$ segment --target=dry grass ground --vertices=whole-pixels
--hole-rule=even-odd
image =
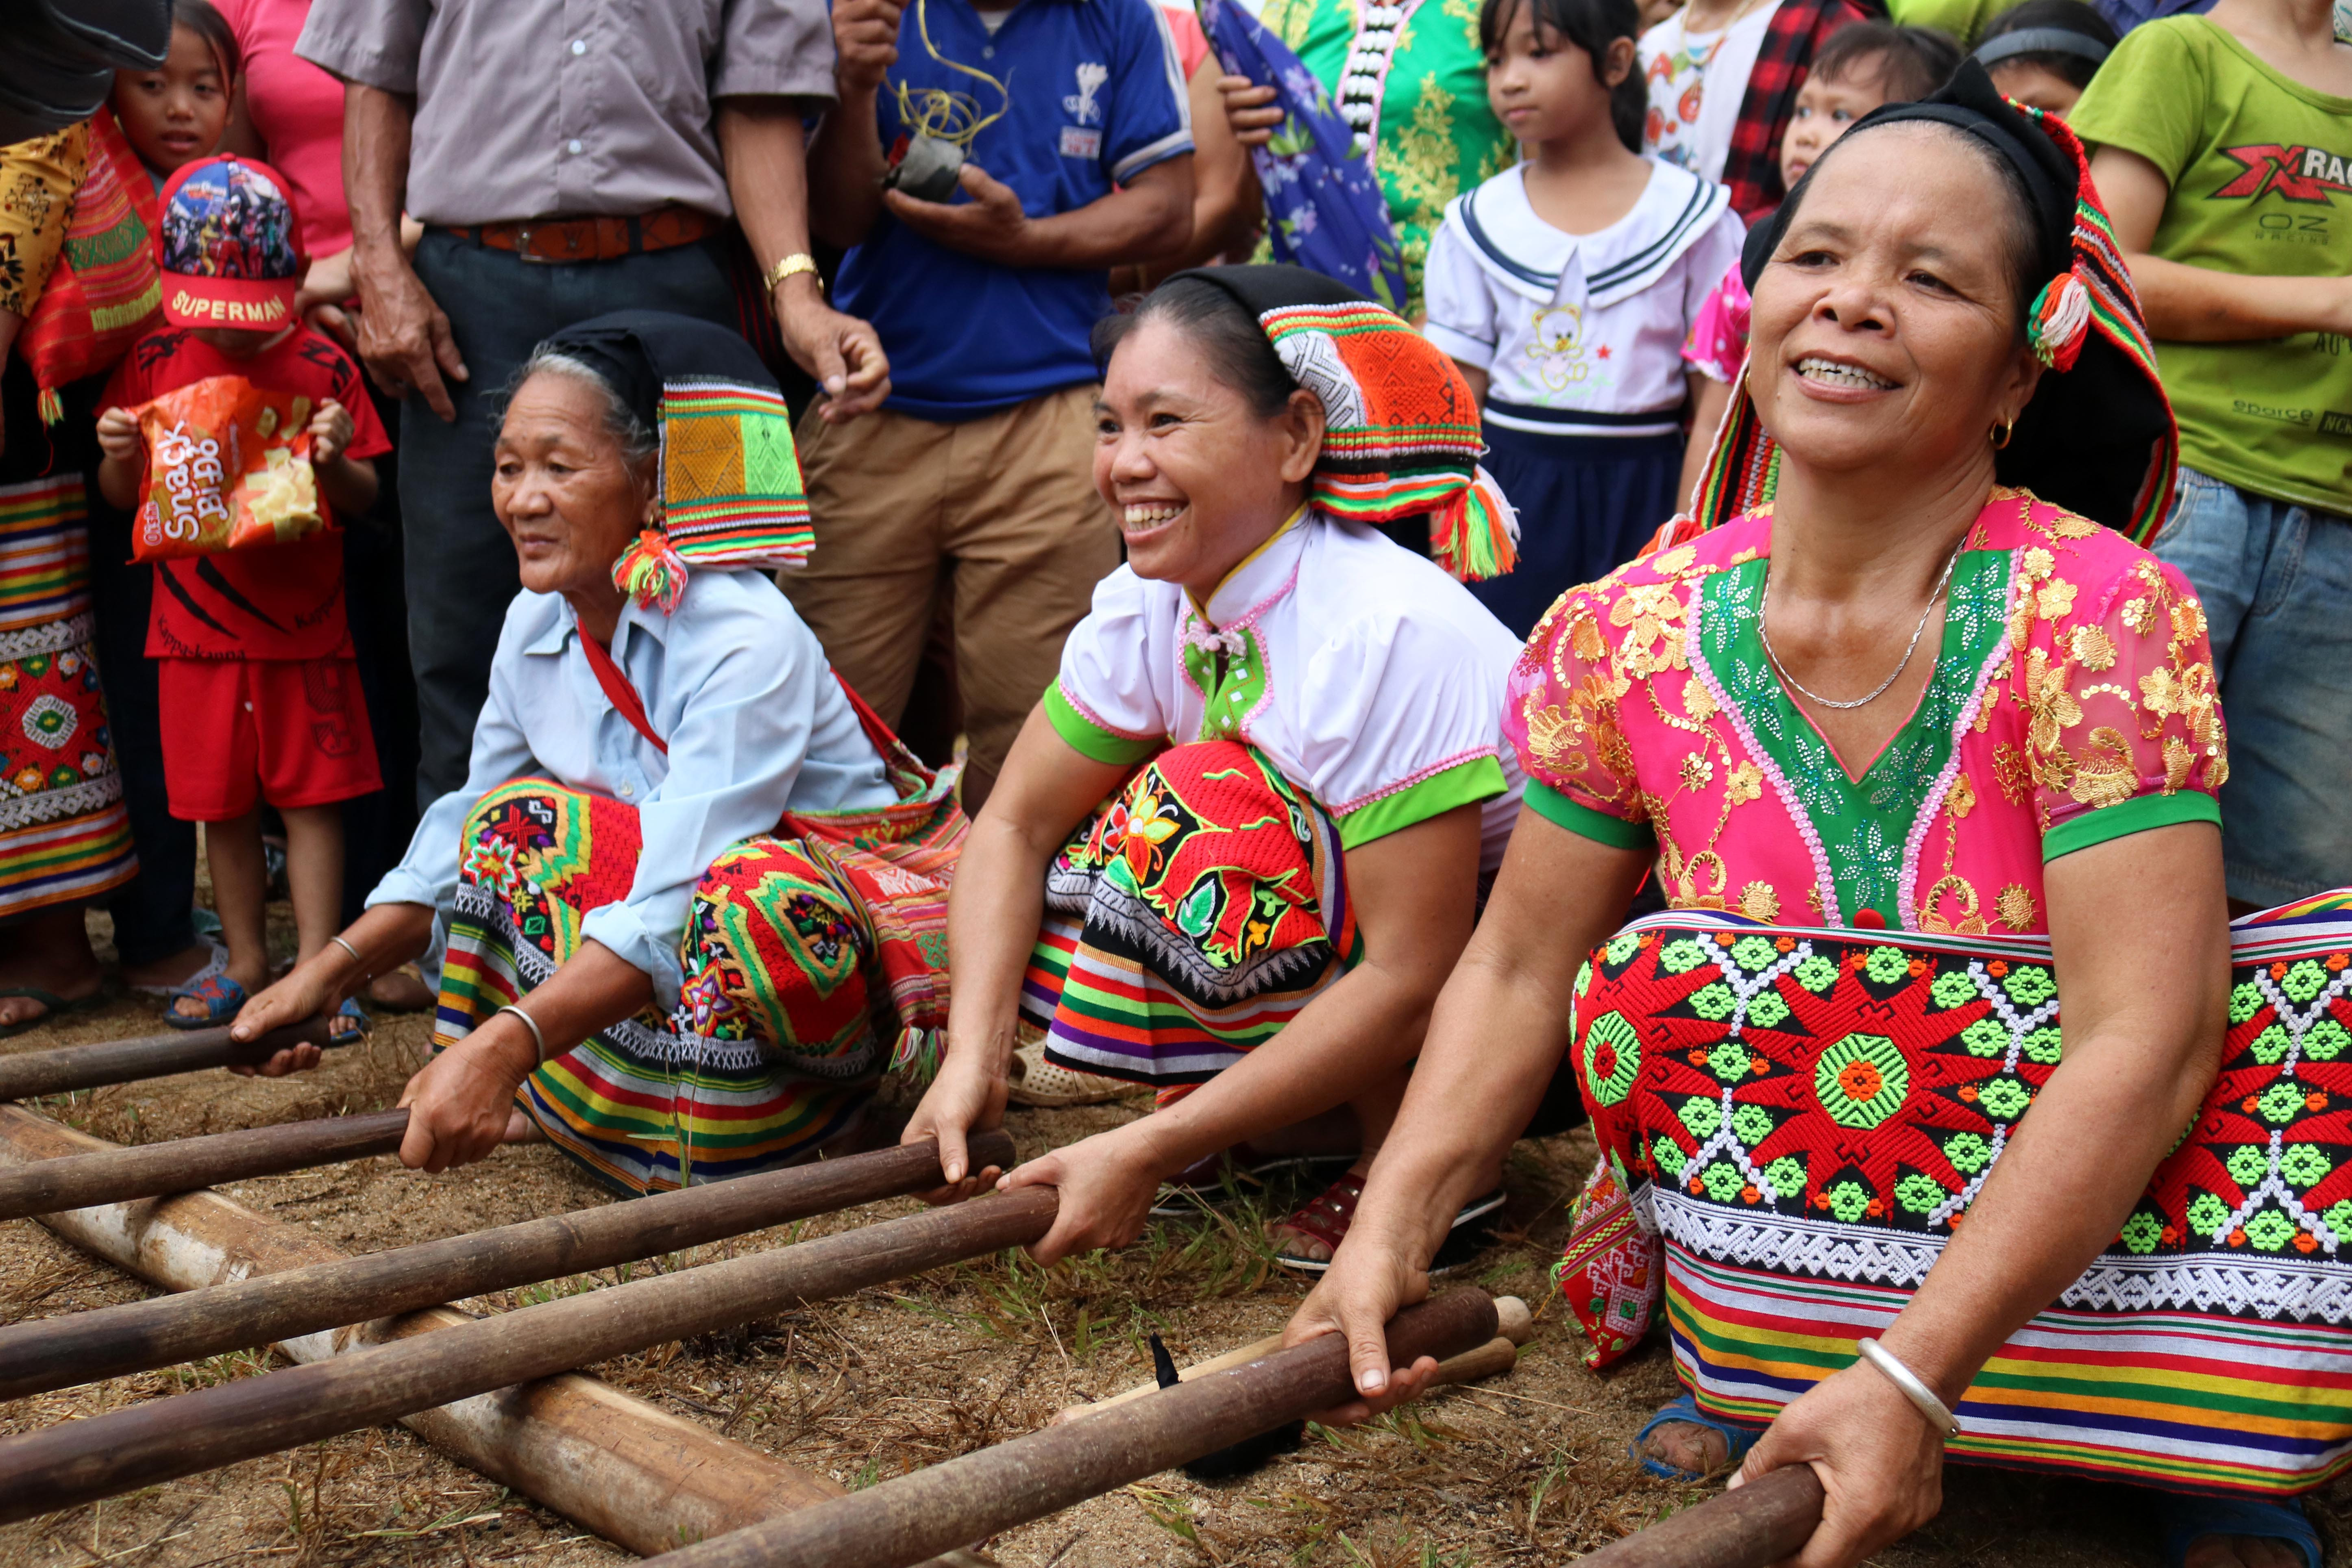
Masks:
[[[1042,1271],[1012,1253],[588,1369],[635,1394],[855,1488],[1032,1430],[1065,1405],[1115,1392],[1149,1375],[1145,1334],[1157,1330],[1184,1363],[1279,1330],[1305,1289],[1269,1262],[1255,1221],[1298,1194],[1265,1191],[1223,1214],[1158,1226],[1133,1247]],[[1207,1486],[1168,1474],[996,1537],[987,1549],[1009,1568],[1286,1563],[1385,1568],[1562,1562],[1706,1494],[1643,1477],[1623,1454],[1642,1416],[1674,1392],[1669,1359],[1657,1342],[1605,1375],[1581,1366],[1570,1327],[1546,1310],[1515,1373],[1360,1429],[1323,1432],[1253,1476]],[[362,1564],[398,1568],[616,1563],[627,1555],[439,1456],[400,1427],[381,1427],[0,1530],[0,1564],[20,1568],[211,1568]],[[604,1194],[546,1147],[510,1149],[472,1169],[425,1177],[386,1159],[244,1184],[233,1195],[352,1251],[379,1248],[607,1201]],[[1876,1560],[1894,1568],[2140,1568],[2158,1560],[2142,1501],[2126,1489],[1956,1469],[1941,1520]],[[425,1047],[424,1019],[386,1019],[368,1045],[303,1078],[269,1083],[210,1073],[118,1087],[43,1104],[47,1114],[118,1142],[143,1142],[391,1104]],[[1465,1277],[1539,1306],[1590,1142],[1580,1134],[1522,1144],[1513,1157],[1506,1223]],[[21,1220],[0,1225],[0,1322],[64,1313],[139,1297],[144,1288]],[[0,1432],[17,1432],[268,1369],[267,1352],[247,1352],[0,1405]],[[160,1030],[160,1005],[130,998],[0,1046],[28,1049]],[[1059,1145],[1137,1113],[1132,1106],[1013,1113],[1009,1128],[1024,1152]],[[490,1312],[619,1281],[609,1270],[466,1303]],[[2335,1487],[2315,1504],[2336,1541],[2352,1541],[2352,1486]],[[823,1234],[912,1208],[903,1200],[808,1222],[798,1234]],[[711,1258],[792,1239],[774,1231],[705,1250]],[[641,1266],[671,1269],[705,1259],[679,1255]]]

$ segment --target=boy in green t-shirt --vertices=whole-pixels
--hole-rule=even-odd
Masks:
[[[2229,893],[2234,903],[2255,908],[2352,883],[2352,817],[2343,800],[2352,772],[2352,45],[2335,38],[2330,0],[2220,0],[2208,15],[2152,21],[2126,35],[2069,118],[2095,151],[2092,171],[2137,284],[2180,429],[2183,474],[2156,552],[2189,575],[2204,603],[2231,744],[2231,775],[2221,795]]]

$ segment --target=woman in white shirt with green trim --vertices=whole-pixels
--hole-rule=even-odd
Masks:
[[[1012,1076],[1084,1084],[1083,1074],[1157,1089],[1156,1113],[1029,1163],[1003,1179],[1062,1188],[1061,1218],[1034,1251],[1041,1261],[1135,1237],[1159,1194],[1183,1213],[1228,1162],[1248,1171],[1328,1153],[1355,1167],[1276,1230],[1285,1263],[1319,1271],[1347,1228],[1361,1175],[1395,1111],[1434,995],[1468,938],[1482,888],[1500,865],[1524,782],[1500,731],[1501,697],[1520,645],[1457,581],[1376,531],[1370,522],[1429,512],[1454,553],[1507,562],[1507,508],[1474,483],[1477,410],[1456,370],[1395,315],[1298,268],[1247,266],[1181,273],[1097,336],[1106,366],[1095,480],[1121,519],[1129,561],[1101,584],[966,846],[948,922],[953,991],[946,1058],[906,1137],[938,1136],[957,1194],[994,1176],[965,1170],[964,1134],[1000,1120]],[[1500,1206],[1495,1193],[1465,1207],[1464,1224]]]

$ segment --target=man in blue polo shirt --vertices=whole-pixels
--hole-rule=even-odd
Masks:
[[[970,746],[963,799],[976,813],[1025,716],[1055,675],[1062,641],[1119,556],[1115,521],[1092,486],[1093,322],[1108,310],[1107,269],[1176,252],[1190,239],[1192,149],[1186,89],[1167,26],[1151,0],[1024,0],[981,10],[969,0],[840,0],[834,9],[839,100],[809,154],[812,221],[823,238],[850,247],[837,281],[838,307],[872,322],[890,357],[893,392],[881,412],[838,425],[804,420],[799,441],[818,542],[808,570],[786,575],[785,589],[845,679],[895,724],[909,697],[940,594],[950,594],[957,672]],[[879,184],[924,114],[950,92],[966,99],[966,121],[989,115],[947,202],[921,201]]]

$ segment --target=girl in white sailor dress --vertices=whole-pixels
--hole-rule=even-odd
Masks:
[[[1738,255],[1745,232],[1725,188],[1638,153],[1646,99],[1633,63],[1640,18],[1632,0],[1485,0],[1480,19],[1491,102],[1522,142],[1527,159],[1450,203],[1428,256],[1425,335],[1457,362],[1482,399],[1487,468],[1517,509],[1523,529],[1516,571],[1470,588],[1508,627],[1524,637],[1557,596],[1620,565],[1680,505],[1681,416],[1690,375],[1679,350],[1708,291]]]

